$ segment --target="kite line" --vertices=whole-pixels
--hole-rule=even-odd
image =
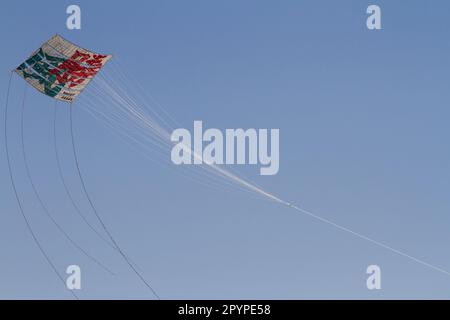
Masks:
[[[5,106],[4,121],[5,149],[6,155],[9,174],[11,184],[20,213],[33,240],[44,257],[48,264],[62,283],[66,285],[65,281],[58,271],[55,265],[52,261],[44,248],[38,238],[25,212],[17,190],[12,170],[10,156],[9,152],[7,128],[8,110],[11,82],[12,82],[13,72],[11,73],[8,83],[6,99]],[[75,292],[71,290],[69,290],[75,299],[79,299]]]
[[[70,191],[65,179],[62,168],[61,161],[57,145],[56,123],[57,115],[57,106],[58,100],[55,100],[54,108],[53,131],[53,138],[55,155],[59,177],[63,185],[64,190],[70,201],[74,209],[77,214],[94,233],[108,245],[115,250],[117,249],[107,240],[103,237],[97,229],[93,226],[82,212],[78,205],[76,204],[75,200]]]
[[[390,251],[429,268],[444,274],[450,275],[449,271],[408,254],[391,246],[357,232],[332,221],[317,215],[294,204],[284,200],[265,190],[250,180],[241,178],[239,175],[235,174],[224,168],[218,166],[213,163],[208,163],[204,161],[203,167],[209,168],[211,172],[224,178],[267,199],[291,208],[302,214],[309,216],[323,223],[325,223],[345,232]],[[172,143],[168,137],[170,137],[169,133],[154,120],[136,101],[130,100],[129,96],[118,88],[114,88],[114,83],[110,84],[104,76],[98,84],[99,88],[98,93],[104,93],[106,97],[112,101],[111,105],[114,106],[126,115],[139,129],[144,130],[150,135],[154,136],[159,140],[163,140],[166,144],[171,145]],[[197,154],[187,146],[184,150],[196,158],[201,158],[201,155]],[[96,96],[100,100],[104,97]]]
[[[154,289],[150,284],[141,274],[122,250],[115,239],[110,232],[97,210],[87,190],[79,165],[78,157],[77,153],[73,130],[73,119],[72,114],[73,104],[71,103],[69,107],[70,121],[70,130],[73,154],[74,156],[77,173],[81,183],[83,191],[87,199],[92,210],[97,218],[103,229],[110,239],[118,251],[125,261],[129,266],[145,285],[153,293],[155,297],[159,300],[161,299]]]
[[[27,177],[32,187],[33,192],[39,203],[46,215],[54,225],[74,247],[78,250],[89,259],[111,275],[115,275],[112,271],[97,259],[90,254],[77,243],[64,229],[53,216],[48,208],[45,204],[36,186],[32,177],[31,170],[29,164],[25,146],[24,131],[24,116],[25,112],[26,100],[27,86],[25,86],[22,103],[21,114],[21,121],[20,130],[21,142],[22,156],[24,161],[26,172]]]

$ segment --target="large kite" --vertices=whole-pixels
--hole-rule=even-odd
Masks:
[[[108,55],[99,54],[79,47],[57,35],[55,35],[31,55],[28,59],[15,69],[16,73],[23,78],[39,91],[53,98],[67,102],[72,102],[77,97],[103,66],[112,56]]]

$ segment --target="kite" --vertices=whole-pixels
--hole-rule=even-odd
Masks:
[[[97,53],[81,48],[57,35],[55,35],[31,55],[28,59],[15,69],[15,72],[40,92],[53,98],[67,102],[73,102],[106,63],[112,56]]]

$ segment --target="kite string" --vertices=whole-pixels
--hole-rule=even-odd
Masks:
[[[149,148],[149,145],[153,144],[153,141],[147,140],[147,136],[136,132],[137,136],[133,136],[118,119],[114,119],[105,113],[100,111],[89,104],[85,103],[82,106],[84,110],[97,120],[101,122],[106,128],[110,129],[112,133],[116,135],[128,145],[136,151],[140,153],[157,165],[164,167],[173,167],[173,163],[171,166],[167,161],[167,153],[161,150],[168,151],[168,147],[160,150],[159,148],[155,149]],[[239,191],[247,193],[251,198],[265,199],[257,194],[242,187],[236,185],[226,180],[220,178],[215,175],[208,172],[201,172],[179,171],[184,168],[178,167],[177,173],[194,182],[202,185],[210,189],[216,189],[221,192],[237,192]],[[165,157],[165,161],[150,156],[150,152],[156,152]],[[155,144],[155,148],[160,146]],[[204,168],[199,169],[204,171]]]
[[[27,88],[28,84],[26,82],[23,96],[21,112],[21,123],[20,127],[21,145],[22,154],[25,166],[26,172],[27,177],[31,185],[33,192],[46,215],[54,225],[74,247],[80,251],[84,255],[110,274],[114,275],[114,273],[102,263],[97,259],[91,255],[76,242],[64,229],[53,216],[48,208],[45,204],[36,186],[32,177],[31,170],[29,164],[25,146],[24,129],[24,118],[25,114],[26,98]]]
[[[141,83],[132,79],[123,71],[126,69],[119,60],[118,58],[111,60],[110,66],[115,69],[118,74],[124,79],[124,85],[131,83],[131,88],[134,89],[141,99],[141,102],[144,102],[144,106],[146,106],[145,102],[147,100],[146,97],[149,97],[153,102],[157,109],[166,116],[169,121],[176,127],[181,127],[178,121],[168,112],[165,109],[159,102],[151,93],[149,89],[145,90],[141,84]],[[159,112],[157,110],[153,110],[154,114]],[[147,106],[148,110],[152,108]],[[174,130],[169,125],[168,127]],[[111,78],[114,79],[114,77]]]
[[[118,251],[114,244],[101,235],[101,234],[88,220],[81,212],[80,208],[77,204],[70,190],[66,181],[65,180],[64,175],[62,169],[61,161],[58,150],[57,146],[56,125],[56,105],[55,103],[54,121],[54,125],[53,123],[54,128],[53,132],[54,136],[54,145],[59,175],[62,182],[65,190],[73,206],[77,213],[85,222],[109,247],[118,252]],[[141,268],[130,258],[128,258],[134,265],[137,269]]]
[[[84,193],[89,203],[92,210],[97,218],[103,229],[119,252],[125,261],[129,266],[145,285],[146,287],[150,289],[157,299],[160,300],[159,296],[153,288],[133,265],[129,259],[122,250],[106,226],[103,220],[100,216],[88,192],[80,169],[79,164],[74,137],[73,130],[73,119],[72,115],[73,105],[71,102],[69,110],[70,118],[70,128],[72,147],[77,171],[82,187]]]
[[[101,235],[99,231],[90,223],[86,217],[81,211],[70,191],[67,183],[63,173],[60,156],[57,145],[56,123],[57,115],[57,104],[58,100],[55,100],[54,110],[53,129],[53,138],[55,154],[58,172],[61,181],[66,194],[68,197],[75,211],[81,218],[90,229],[101,239],[108,245],[115,250],[117,249],[111,243]]]
[[[182,127],[171,114],[154,98],[149,90],[144,90],[141,84],[127,75],[119,60],[116,58],[109,63],[110,68],[116,71],[114,75],[118,74],[124,81],[122,85],[127,89],[127,84],[132,83],[128,86],[137,93],[141,98],[136,100],[130,97],[120,85],[115,80],[116,76],[107,77],[100,74],[100,78],[107,82],[108,78],[111,83],[109,86],[112,90],[117,91],[120,95],[121,93],[129,97],[128,99],[134,101],[133,105],[140,109],[141,113],[147,116],[147,118],[151,118],[151,114],[145,111],[148,111],[153,114],[157,114],[158,118],[162,118],[161,114],[158,116],[158,111],[151,108],[143,97],[148,97],[152,100],[155,107],[167,117],[168,121],[172,122],[177,127]],[[234,174],[242,176],[248,181],[255,185],[257,185],[240,172]],[[202,166],[206,171],[210,171],[208,166]],[[233,173],[234,170],[228,167],[227,171]],[[105,69],[102,73],[107,73],[109,69]],[[217,173],[211,170],[212,175],[216,175]],[[246,189],[238,188],[241,191]],[[102,82],[96,80],[99,84]],[[167,126],[170,130],[171,126]],[[157,122],[154,119],[153,122]],[[207,173],[206,176],[210,176]]]
[[[205,163],[205,166],[217,171],[216,173],[225,178],[227,178],[238,184],[240,184],[249,189],[273,201],[283,204],[292,208],[297,211],[307,215],[332,226],[369,242],[383,248],[423,265],[450,276],[450,272],[442,268],[433,265],[383,243],[373,239],[327,219],[321,217],[299,207],[289,202],[285,201],[266,191],[248,179],[243,179],[236,174],[233,173],[214,164]],[[134,111],[135,121],[142,121],[144,126],[152,122],[152,127],[158,126],[152,118],[144,120],[142,118],[148,118],[148,115],[143,115],[137,116],[138,112]],[[135,107],[139,108],[135,102],[134,105],[128,103],[122,106],[125,109],[132,109]],[[194,153],[196,152],[190,151],[191,154],[195,157],[200,157]],[[119,101],[118,104],[124,104],[123,102]],[[152,130],[147,131],[151,132]]]
[[[392,247],[381,242],[366,236],[334,222],[332,221],[317,215],[309,211],[292,204],[289,204],[290,207],[299,212],[307,215],[317,220],[332,226],[343,231],[351,234],[359,238],[367,241],[378,246],[409,259],[434,270],[447,275],[450,276],[450,272],[444,269],[429,263]]]
[[[47,262],[64,286],[67,286],[65,281],[58,271],[58,270],[43,247],[34,231],[28,218],[24,211],[22,203],[19,196],[12,171],[12,169],[9,151],[7,130],[8,108],[11,84],[13,75],[13,71],[12,71],[8,82],[7,93],[6,98],[4,120],[5,147],[5,149],[9,174],[11,184],[19,210],[28,230],[39,250],[44,257]],[[70,290],[70,292],[74,297],[75,299],[79,299],[77,295],[74,291]]]
[[[103,82],[98,82],[102,84],[103,90],[99,91],[97,97],[104,91],[109,92],[105,97],[111,99],[112,105],[116,105],[117,109],[124,113],[137,127],[139,129],[144,130],[150,134],[150,137],[154,136],[164,142],[167,147],[172,145],[169,132],[163,128],[142,109],[138,106],[140,105],[134,101],[127,101],[128,99],[121,96],[121,91],[117,91],[104,80],[102,79]],[[205,170],[205,175],[212,179],[213,176],[218,175],[221,170],[215,169],[213,171],[209,165],[199,167],[203,170]],[[233,180],[235,188],[239,188],[240,183],[236,185],[237,178],[232,178],[233,174],[228,171],[228,174],[224,175],[227,179]],[[240,189],[249,192],[253,192],[247,189]],[[210,177],[207,173],[211,173]]]

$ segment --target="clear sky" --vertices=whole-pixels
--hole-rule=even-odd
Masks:
[[[258,167],[236,168],[268,190],[315,213],[449,271],[450,179],[449,117],[450,5],[447,1],[203,1],[185,1],[2,1],[0,13],[2,118],[9,71],[23,61],[37,47],[55,33],[94,51],[110,53],[125,66],[129,75],[151,93],[182,126],[192,128],[193,120],[202,120],[207,128],[280,128],[280,172],[274,176],[260,176]],[[266,298],[270,299],[331,298],[450,298],[450,277],[277,204],[248,197],[245,193],[216,191],[186,179],[173,167],[158,167],[128,147],[82,110],[75,108],[75,129],[81,165],[90,193],[112,232],[163,299]],[[108,275],[76,251],[62,237],[41,211],[26,178],[19,146],[20,101],[25,83],[15,76],[12,84],[9,125],[9,134],[14,173],[26,211],[53,260],[62,272],[72,263],[82,267],[82,298],[153,298],[117,254],[97,239],[76,217],[58,179],[52,140],[53,101],[30,89],[24,129],[33,175],[47,205],[74,237],[115,271],[115,276]],[[2,131],[0,166],[0,298],[71,298],[41,256],[27,231],[18,210],[9,181]],[[63,104],[58,112],[60,140],[68,182],[86,214],[91,214],[77,181],[71,157],[67,107]],[[377,3],[382,9],[382,31],[369,31],[366,27],[366,7]],[[67,5],[79,4],[82,11],[82,29],[71,31],[65,27]],[[373,263],[382,269],[382,289],[370,291],[366,288],[366,268]]]

